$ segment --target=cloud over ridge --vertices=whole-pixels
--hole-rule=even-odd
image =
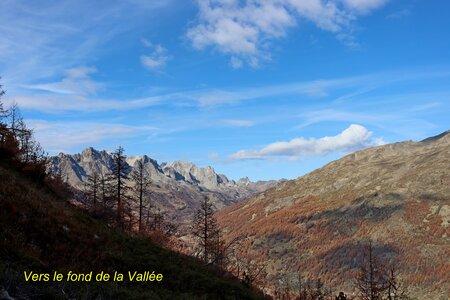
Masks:
[[[270,157],[286,157],[292,159],[296,159],[307,156],[323,156],[329,153],[337,151],[342,152],[347,152],[383,144],[382,139],[372,139],[372,133],[368,129],[360,125],[353,124],[337,135],[333,136],[327,136],[319,138],[314,138],[306,139],[302,137],[293,139],[286,142],[275,142],[261,148],[252,150],[241,150],[229,156],[233,160],[253,159],[266,159]]]

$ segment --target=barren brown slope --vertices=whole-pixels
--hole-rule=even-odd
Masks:
[[[447,299],[447,277],[450,272],[449,262],[450,174],[450,131],[443,134],[420,142],[408,142],[396,143],[355,152],[295,180],[285,182],[241,203],[226,208],[218,213],[219,220],[226,230],[225,239],[231,239],[237,236],[245,236],[250,249],[243,254],[267,263],[267,270],[272,283],[287,279],[299,270],[309,278],[322,278],[327,285],[351,292],[352,278],[360,259],[362,243],[370,238],[374,241],[376,253],[389,260],[398,260],[402,277],[411,288],[412,295],[426,294],[433,299]]]

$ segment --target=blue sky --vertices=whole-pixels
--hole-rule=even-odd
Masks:
[[[211,165],[234,180],[246,176],[253,180],[264,179],[295,178],[355,150],[391,142],[422,139],[450,129],[450,2],[434,0],[244,0],[154,1],[134,0],[112,1],[36,1],[2,0],[0,11],[0,76],[7,93],[2,101],[18,103],[27,122],[35,131],[36,137],[50,154],[61,152],[76,153],[89,146],[111,150],[122,144],[129,156],[146,154],[160,161],[187,160],[203,166]]]

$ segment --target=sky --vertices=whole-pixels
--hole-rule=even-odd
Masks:
[[[6,104],[17,103],[29,127],[33,128],[36,138],[51,156],[60,152],[77,153],[90,146],[100,150],[113,150],[121,144],[129,156],[146,154],[160,162],[187,160],[204,167],[209,165],[232,179],[247,177],[253,180],[295,178],[356,150],[406,140],[417,141],[450,129],[450,1],[429,0],[204,0],[38,1],[2,0],[0,6],[0,81],[6,93],[1,100]]]

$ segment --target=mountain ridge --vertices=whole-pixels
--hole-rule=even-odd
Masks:
[[[406,141],[379,146],[354,152],[296,179],[284,182],[244,201],[225,208],[217,214],[219,222],[225,229],[224,239],[232,240],[238,236],[244,237],[247,245],[246,252],[241,254],[266,265],[269,282],[274,286],[278,281],[294,280],[298,271],[305,278],[321,278],[328,285],[351,293],[353,288],[349,283],[357,270],[362,245],[369,240],[373,240],[377,254],[389,261],[397,261],[402,277],[414,296],[422,297],[432,295],[433,299],[446,299],[443,284],[450,268],[445,257],[448,257],[450,209],[450,176],[448,169],[450,162],[450,135],[448,131],[420,142]],[[283,278],[279,276],[282,270],[287,274]]]
[[[225,175],[216,173],[213,167],[201,168],[190,162],[178,161],[160,164],[155,160],[146,155],[140,156],[129,156],[125,158],[127,175],[136,167],[137,161],[142,161],[151,181],[149,197],[154,207],[167,215],[170,219],[179,223],[185,228],[191,220],[192,215],[200,205],[200,200],[205,196],[209,196],[217,210],[229,205],[235,203],[275,185],[279,181],[262,181],[252,182],[247,179],[241,179],[237,181],[229,180]],[[112,153],[104,150],[99,151],[90,146],[79,154],[67,154],[61,153],[49,159],[48,168],[49,174],[60,175],[62,179],[76,189],[82,192],[89,175],[95,173],[110,174],[114,164],[112,157]]]

